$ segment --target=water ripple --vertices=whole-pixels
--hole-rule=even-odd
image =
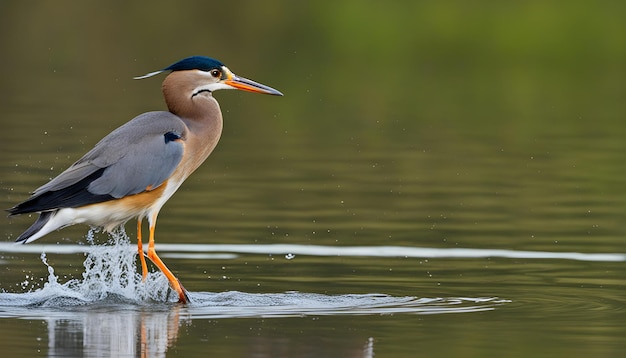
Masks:
[[[202,244],[157,244],[157,248],[163,257],[171,257],[191,259],[215,259],[235,258],[237,254],[267,254],[290,255],[329,256],[375,257],[448,258],[479,258],[494,257],[524,259],[553,259],[604,262],[621,262],[626,261],[626,253],[598,253],[558,252],[490,249],[410,247],[406,246],[337,246],[280,244],[258,245]],[[40,245],[36,244],[22,245],[5,242],[0,244],[0,252],[15,253],[38,253],[43,252],[64,254],[77,253],[86,253],[90,250],[90,245],[72,245],[68,244],[58,245]]]
[[[466,313],[488,311],[511,301],[495,297],[480,297],[476,298],[464,297],[434,298],[398,297],[381,294],[363,294],[329,295],[313,293],[290,292],[282,293],[249,293],[234,291],[217,293],[205,292],[190,292],[191,303],[183,306],[174,303],[160,304],[132,301],[127,298],[112,294],[95,301],[88,301],[74,295],[60,295],[56,292],[44,292],[45,288],[35,293],[0,293],[0,317],[41,318],[45,317],[70,318],[77,313],[85,314],[93,310],[100,312],[104,310],[111,312],[158,310],[168,310],[176,306],[184,307],[188,319],[245,318],[295,317],[337,315],[373,315]]]
[[[136,251],[126,236],[118,236],[108,245],[1,245],[0,250],[23,252],[29,250],[49,252],[84,252],[86,257],[83,263],[84,271],[81,278],[74,278],[61,284],[52,266],[47,261],[46,254],[41,254],[41,259],[48,269],[47,281],[41,288],[23,293],[0,292],[0,317],[30,316],[34,314],[44,316],[68,312],[81,312],[95,308],[116,307],[116,310],[139,309],[157,304],[169,306],[174,305],[177,298],[172,292],[166,279],[160,272],[150,272],[144,282],[136,267]],[[276,293],[250,293],[230,291],[221,293],[201,292],[189,292],[191,304],[184,306],[192,318],[269,317],[282,317],[316,315],[372,315],[405,313],[414,314],[463,313],[491,310],[498,305],[509,302],[495,297],[481,297],[421,298],[409,296],[398,297],[382,294],[354,294],[332,295],[296,292]],[[206,257],[204,253],[217,252],[250,252],[254,250],[265,253],[287,251],[305,255],[320,254],[319,250],[325,251],[327,247],[296,246],[218,245],[214,248],[203,245],[162,245],[158,248],[164,252],[181,252],[192,251],[189,258]],[[372,247],[370,254],[381,252]],[[223,255],[216,256],[221,258],[228,257]]]
[[[357,315],[416,314],[465,313],[493,310],[495,306],[510,302],[496,297],[466,298],[457,297],[447,298],[396,297],[382,294],[366,294],[328,295],[311,293],[291,292],[271,294],[255,294],[232,291],[221,293],[211,293],[201,292],[191,294],[193,302],[190,306],[190,312],[194,318],[270,317],[314,316],[325,315]]]

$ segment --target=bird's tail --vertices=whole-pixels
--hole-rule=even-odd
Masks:
[[[44,235],[37,235],[56,213],[56,211],[46,211],[40,213],[40,215],[36,221],[24,232],[16,239],[16,242],[21,243],[28,243],[33,241]]]

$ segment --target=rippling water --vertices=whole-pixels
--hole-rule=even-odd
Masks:
[[[1,244],[0,250],[7,253],[42,252],[41,261],[47,268],[49,274],[45,282],[30,282],[28,276],[22,285],[31,289],[25,293],[0,293],[0,305],[8,316],[15,315],[13,308],[28,307],[29,311],[38,308],[63,308],[80,307],[95,303],[114,304],[128,303],[142,305],[160,303],[176,302],[177,296],[171,292],[167,281],[160,272],[151,272],[144,282],[137,270],[135,262],[136,251],[127,237],[116,234],[108,245],[85,246],[81,245],[66,245],[58,246]],[[188,305],[193,318],[199,313],[198,318],[225,317],[266,317],[349,314],[418,313],[446,313],[480,311],[509,301],[495,297],[479,297],[475,298],[461,297],[439,298],[394,297],[377,293],[363,294],[329,295],[293,291],[279,294],[257,294],[232,291],[223,293],[192,292],[188,293],[192,303]],[[326,256],[322,252],[329,254],[329,247],[287,245],[271,246],[245,245],[159,245],[163,257],[174,257],[182,260],[235,259],[238,253],[281,254],[287,249],[300,255]],[[62,283],[47,259],[47,253],[60,253],[64,254],[83,253],[86,257],[83,265],[85,269],[80,278],[71,278]],[[343,256],[380,256],[381,251],[387,251],[384,256],[397,256],[403,248],[395,248],[395,254],[390,253],[388,248],[343,248],[331,254]],[[290,253],[284,256],[290,260],[296,257]],[[432,252],[427,249],[426,256],[432,256]],[[189,254],[179,252],[195,252]]]
[[[270,319],[297,317],[396,315],[467,314],[493,310],[512,301],[496,297],[430,297],[396,296],[379,293],[353,294],[326,294],[291,291],[280,293],[249,293],[236,291],[214,292],[189,292],[190,303],[186,305],[176,304],[177,295],[171,290],[165,277],[159,272],[151,272],[143,283],[135,263],[136,250],[122,232],[112,236],[108,245],[26,245],[0,244],[0,252],[11,254],[45,252],[39,256],[48,273],[47,280],[38,280],[36,276],[28,275],[21,285],[27,292],[18,293],[0,292],[0,318],[17,318],[27,320],[44,320],[48,328],[48,355],[97,355],[130,356],[144,354],[164,354],[176,341],[181,326],[199,320],[255,318]],[[163,257],[174,257],[180,260],[235,259],[242,253],[273,255],[288,251],[303,255],[325,256],[331,253],[327,247],[288,245],[269,246],[257,245],[163,245],[159,248]],[[61,280],[46,257],[51,253],[66,255],[84,253],[84,271],[80,277]],[[386,252],[383,256],[397,256],[403,248],[361,248],[343,248],[332,255],[380,256],[381,250]],[[363,353],[366,357],[373,356],[373,338],[369,338]],[[289,252],[284,258],[292,261],[297,256]],[[434,253],[426,251],[429,257]]]
[[[190,305],[179,305],[164,276],[152,271],[144,283],[136,266],[136,250],[124,233],[117,233],[105,244],[83,245],[18,245],[6,243],[0,245],[6,265],[13,266],[17,257],[39,257],[39,264],[25,271],[11,272],[4,276],[4,282],[19,282],[19,286],[0,292],[0,319],[16,318],[30,322],[45,321],[48,355],[118,355],[159,354],[180,352],[178,342],[191,326],[194,331],[223,319],[254,319],[248,329],[260,329],[275,326],[284,320],[309,318],[318,321],[330,316],[335,323],[326,322],[327,329],[352,316],[350,326],[368,333],[356,341],[337,345],[339,341],[332,341],[333,352],[343,349],[356,350],[364,357],[371,357],[378,342],[396,339],[425,324],[424,319],[409,319],[414,315],[421,317],[452,313],[466,318],[453,323],[478,321],[487,334],[496,335],[501,317],[518,316],[516,323],[511,323],[506,329],[521,333],[534,320],[545,320],[545,327],[571,327],[554,338],[560,341],[587,331],[583,326],[572,326],[580,317],[576,310],[599,316],[624,314],[623,301],[610,279],[598,280],[598,269],[620,269],[626,259],[626,254],[549,252],[481,249],[445,249],[378,246],[340,247],[309,245],[239,245],[163,244],[156,246],[162,257],[180,272],[179,277],[189,290]],[[385,327],[391,321],[411,328],[393,339],[367,323],[361,328],[358,317],[389,317],[378,323]],[[286,273],[266,276],[268,265],[292,266]],[[198,268],[216,267],[221,276],[198,275]],[[296,287],[298,291],[272,291],[271,287]],[[308,351],[323,354],[328,347],[308,347]],[[46,270],[47,276],[42,280],[36,266]],[[228,334],[242,335],[240,325]],[[262,341],[272,342],[273,338],[261,333]],[[299,341],[297,337],[290,337],[287,346]],[[584,271],[577,270],[578,262],[586,264]],[[223,292],[205,289],[235,288]],[[601,319],[592,326],[603,327]],[[320,269],[319,264],[333,267]],[[602,291],[602,299],[595,298]],[[557,288],[559,296],[552,293]]]

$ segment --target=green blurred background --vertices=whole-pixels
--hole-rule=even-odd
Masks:
[[[1,142],[3,205],[9,207],[78,158],[108,132],[141,112],[164,108],[159,86],[161,78],[135,81],[131,78],[163,67],[183,57],[199,54],[218,58],[238,74],[275,87],[286,94],[279,99],[240,93],[218,93],[226,123],[223,139],[201,175],[192,177],[164,209],[177,215],[199,221],[211,214],[211,229],[231,220],[233,227],[251,226],[244,243],[275,226],[300,238],[315,230],[321,242],[333,242],[338,238],[319,234],[332,229],[343,238],[378,222],[381,232],[369,231],[372,240],[391,234],[413,242],[416,232],[431,230],[439,222],[440,237],[449,236],[454,215],[468,219],[455,228],[465,239],[476,221],[472,213],[488,210],[497,220],[483,220],[476,236],[489,232],[525,237],[545,229],[558,216],[575,225],[580,217],[590,219],[573,231],[587,234],[599,221],[587,213],[602,202],[605,235],[621,234],[625,198],[623,155],[626,149],[624,118],[626,55],[626,5],[619,1],[407,1],[223,2],[193,1],[171,2],[1,2],[0,6],[1,69],[0,102],[5,139]],[[15,228],[5,227],[7,236],[17,235]],[[235,215],[247,215],[243,225]],[[327,217],[327,224],[319,224],[319,217]],[[228,220],[219,214],[230,209]],[[469,239],[465,245],[482,245]],[[191,201],[202,201],[189,209]]]
[[[164,108],[159,88],[160,78],[135,81],[131,77],[153,71],[189,55],[207,55],[220,59],[236,73],[275,87],[286,94],[279,99],[240,93],[217,93],[226,121],[223,139],[201,175],[193,176],[164,209],[180,216],[201,220],[211,215],[209,228],[233,229],[219,226],[230,220],[233,227],[251,226],[245,243],[269,227],[280,227],[300,238],[315,230],[321,242],[333,242],[338,238],[319,236],[331,228],[344,237],[379,222],[381,232],[369,231],[372,240],[392,234],[410,241],[438,224],[440,238],[449,235],[454,216],[469,216],[456,230],[465,238],[476,219],[471,214],[487,209],[499,219],[482,221],[477,237],[488,231],[526,238],[550,225],[564,214],[576,233],[621,234],[625,199],[623,154],[626,150],[624,115],[626,40],[625,2],[617,1],[326,1],[304,2],[281,1],[81,2],[4,2],[0,4],[0,41],[2,45],[0,99],[5,137],[1,142],[3,206],[9,207],[78,158],[108,132],[141,112]],[[198,212],[187,204],[200,198],[197,193],[205,193]],[[599,217],[587,214],[602,212],[603,228],[597,229]],[[335,224],[313,223],[323,215]],[[9,237],[21,229],[4,227]],[[230,209],[228,219],[218,215]],[[241,223],[236,215],[248,215]],[[469,239],[465,245],[481,245]]]
[[[422,127],[424,123],[479,131],[495,127],[511,138],[527,138],[545,131],[546,122],[561,124],[559,131],[569,132],[591,121],[612,124],[623,115],[625,40],[624,3],[619,1],[392,1],[388,2],[366,1],[265,2],[243,1],[216,2],[200,1],[133,3],[121,1],[86,3],[72,1],[34,2],[4,1],[2,7],[1,40],[4,54],[0,60],[5,73],[1,89],[6,104],[29,100],[38,105],[78,107],[80,102],[99,102],[101,108],[131,106],[137,110],[161,106],[161,97],[152,93],[149,104],[136,98],[137,88],[156,92],[154,83],[128,81],[131,76],[159,68],[187,55],[200,54],[219,58],[234,70],[251,75],[282,88],[289,98],[281,103],[277,121],[289,124],[293,130],[312,131],[328,140],[340,141],[347,138],[346,130],[376,136],[402,135],[402,131]],[[67,92],[53,95],[46,90],[55,85]],[[259,105],[275,106],[274,102],[259,100],[252,111]],[[67,110],[71,119],[84,113]],[[73,101],[58,101],[60,94]],[[75,86],[58,86],[75,80]],[[121,96],[119,91],[130,91],[129,96]],[[96,111],[85,104],[84,112]]]

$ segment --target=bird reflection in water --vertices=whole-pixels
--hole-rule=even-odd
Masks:
[[[95,310],[91,307],[81,312],[75,312],[74,318],[57,318],[52,315],[47,319],[48,327],[48,356],[103,356],[120,357],[124,356],[145,357],[164,357],[167,350],[178,340],[180,323],[186,322],[187,318],[181,318],[181,310],[185,309],[178,305],[169,305],[161,311],[151,307],[145,310],[127,310],[116,307],[100,307]]]

